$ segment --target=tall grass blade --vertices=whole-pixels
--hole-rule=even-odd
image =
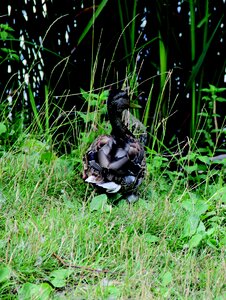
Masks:
[[[204,60],[208,50],[217,31],[222,21],[223,17],[224,16],[222,16],[217,25],[210,38],[206,44],[206,46],[203,50],[202,53],[199,58],[197,62],[192,70],[191,76],[189,77],[185,90],[186,93],[190,87],[191,87],[192,83],[195,79],[197,76],[198,72],[199,72]]]
[[[195,21],[195,5],[194,0],[190,0],[189,5],[190,3],[190,29],[191,51],[191,55],[192,69],[195,60],[196,54],[196,40]],[[193,137],[195,132],[196,116],[196,85],[195,80],[193,80],[192,85],[192,95],[191,99],[192,99],[191,126],[191,134]]]
[[[118,6],[119,16],[122,30],[123,29],[125,28],[124,16],[122,6],[122,1],[120,0],[118,0]],[[123,42],[126,55],[127,57],[128,51],[129,53],[127,45],[126,34],[123,34]]]
[[[201,20],[197,26],[197,28],[200,28],[202,26],[204,27],[203,32],[203,49],[207,48],[206,47],[208,34],[208,27],[210,14],[209,13],[209,0],[206,0],[205,7],[205,15],[203,19]],[[203,84],[204,72],[205,71],[204,68],[202,68],[200,76],[199,87],[198,95],[197,108],[197,113],[199,113],[201,109],[200,105],[201,103],[201,92]]]
[[[107,4],[108,0],[102,0],[100,4],[98,6],[97,10],[94,12],[92,17],[86,26],[84,30],[79,38],[78,42],[77,43],[77,47],[80,44],[87,34],[95,22],[97,18],[105,6]]]
[[[49,122],[50,117],[49,112],[49,93],[48,88],[45,84],[45,132],[47,135],[48,137],[49,135],[49,127],[50,129]]]
[[[197,118],[197,111],[196,107],[198,106],[196,102],[196,101],[195,80],[197,76],[197,75],[200,70],[202,66],[208,50],[217,31],[222,21],[223,17],[224,16],[222,16],[217,25],[210,38],[203,49],[202,53],[198,59],[197,62],[192,69],[191,75],[188,80],[185,90],[185,92],[192,88],[192,111],[191,130],[191,135],[194,136],[195,134],[195,130]]]
[[[34,118],[37,124],[41,134],[42,132],[43,134],[43,129],[40,119],[40,115],[37,108],[35,101],[34,95],[31,88],[30,83],[28,86],[28,93],[30,101],[30,102],[34,116]]]
[[[150,109],[151,105],[152,95],[154,84],[152,84],[148,97],[147,102],[145,108],[144,114],[143,121],[144,126],[147,127],[148,123],[148,119],[150,115]]]
[[[160,32],[159,33],[159,45],[160,63],[160,87],[161,91],[162,91],[165,85],[167,73],[167,53],[165,45]],[[162,110],[163,116],[166,116],[166,106],[165,101],[163,101],[162,106]],[[162,98],[163,100],[163,97]]]
[[[135,49],[135,45],[136,29],[136,23],[137,7],[137,1],[133,1],[133,13],[132,17],[133,21],[131,24],[130,38],[131,44],[131,50]]]

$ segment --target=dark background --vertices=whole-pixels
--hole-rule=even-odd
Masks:
[[[0,47],[10,48],[19,53],[20,61],[5,61],[1,64],[0,85],[2,92],[1,101],[5,101],[9,95],[13,94],[13,100],[17,101],[13,111],[15,113],[24,107],[28,108],[26,113],[30,114],[29,102],[26,98],[27,86],[24,82],[24,74],[29,72],[29,80],[38,108],[44,102],[44,85],[54,94],[53,98],[59,107],[64,105],[65,111],[75,106],[79,110],[83,102],[78,94],[81,88],[85,90],[90,90],[91,69],[99,48],[97,68],[94,81],[94,88],[100,88],[105,85],[109,85],[125,79],[129,60],[121,36],[122,30],[120,22],[118,0],[109,0],[101,13],[95,22],[94,28],[90,30],[82,42],[78,46],[78,41],[84,29],[91,18],[94,10],[98,7],[100,1],[96,1],[93,7],[93,1],[66,0],[62,1],[50,0],[44,2],[37,0],[35,5],[32,0],[3,0],[0,7],[1,24],[9,24],[15,31],[13,32],[14,40],[0,41]],[[166,143],[169,143],[174,134],[181,140],[190,134],[191,104],[191,88],[187,83],[193,67],[203,51],[203,26],[196,26],[196,59],[191,62],[191,46],[190,42],[189,1],[158,1],[138,0],[137,5],[136,30],[137,48],[152,40],[154,40],[141,49],[137,63],[140,70],[138,78],[139,85],[137,92],[140,103],[144,106],[151,86],[153,83],[153,99],[149,119],[150,127],[155,110],[155,104],[162,90],[159,73],[160,67],[159,42],[157,38],[160,32],[165,45],[167,56],[167,70],[172,70],[171,80],[166,88],[166,96],[167,106],[172,108],[173,116],[169,120],[167,128]],[[207,87],[211,84],[221,87],[225,87],[226,40],[225,19],[226,4],[224,0],[208,1],[209,7],[208,40],[222,17],[222,21],[207,52],[206,56],[202,65],[203,87]],[[122,11],[125,16],[124,20],[131,21],[133,17],[133,1],[121,1]],[[196,1],[196,25],[201,22],[205,14],[205,8],[207,1]],[[130,42],[129,25],[124,34],[129,48]],[[115,55],[108,74],[107,70],[111,61],[116,46]],[[224,116],[225,106],[220,106],[220,113]],[[20,42],[23,37],[25,41],[23,50]],[[23,86],[18,93],[12,94],[19,87]],[[70,97],[56,97],[68,93]],[[146,27],[140,26],[145,19]],[[46,13],[43,12],[43,5],[46,5]],[[45,38],[42,46],[40,38]],[[44,74],[43,79],[40,74],[41,70]],[[197,83],[197,95],[200,88]],[[68,40],[64,37],[67,31]],[[11,72],[7,72],[10,64]],[[32,119],[28,117],[27,123]],[[22,64],[25,59],[27,64]],[[174,104],[176,96],[178,100]],[[64,60],[67,56],[69,61]],[[9,5],[11,10],[9,15]],[[197,76],[201,76],[199,71]],[[138,39],[141,32],[142,36]]]

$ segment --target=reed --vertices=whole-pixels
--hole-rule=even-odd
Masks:
[[[205,3],[205,9],[203,13],[203,17],[201,21],[197,24],[195,16],[195,12],[197,8],[194,0],[189,1],[190,7],[190,34],[191,56],[191,74],[187,82],[185,90],[186,92],[190,91],[191,95],[191,122],[190,129],[191,137],[195,137],[195,133],[197,128],[198,120],[198,115],[200,112],[201,106],[203,105],[201,97],[201,91],[204,83],[203,78],[205,70],[205,61],[206,55],[210,47],[223,19],[223,14],[222,16],[208,39],[208,26],[210,14],[209,13],[209,3],[207,0]],[[196,30],[202,27],[203,29],[202,33],[203,39],[203,48],[201,54],[197,57],[196,45],[196,41],[197,37],[196,34]]]

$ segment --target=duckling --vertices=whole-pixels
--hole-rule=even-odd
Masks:
[[[102,135],[96,138],[87,151],[83,160],[84,165],[83,172],[83,178],[85,182],[90,183],[108,193],[115,193],[119,192],[127,197],[128,202],[132,203],[138,199],[137,194],[137,189],[143,180],[145,175],[146,167],[144,147],[122,121],[122,117],[123,111],[129,109],[130,102],[129,97],[126,91],[118,90],[111,90],[107,102],[107,109],[109,118],[112,128],[111,135]]]

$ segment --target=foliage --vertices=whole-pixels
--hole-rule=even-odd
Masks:
[[[200,91],[208,94],[199,99],[200,95],[196,94],[195,81],[202,70],[205,55],[216,33],[220,23],[216,27],[207,40],[208,5],[206,0],[206,10],[201,23],[197,25],[195,21],[195,2],[190,0],[191,26],[191,59],[194,64],[186,88],[192,91],[192,112],[191,129],[193,136],[182,149],[180,143],[172,149],[164,143],[168,119],[172,111],[166,99],[166,86],[170,80],[171,73],[166,74],[168,67],[168,50],[163,27],[159,28],[156,39],[137,47],[136,27],[138,2],[134,1],[131,11],[125,1],[118,1],[118,6],[125,50],[125,56],[128,66],[127,73],[129,80],[123,84],[129,87],[130,94],[137,96],[139,71],[137,67],[135,55],[158,39],[160,80],[161,86],[157,102],[153,102],[154,80],[151,86],[143,117],[143,121],[149,132],[149,144],[146,148],[147,156],[147,177],[140,189],[140,198],[137,203],[130,205],[119,195],[112,197],[103,194],[97,195],[81,178],[83,153],[97,135],[110,132],[110,126],[106,118],[106,101],[108,94],[108,88],[94,89],[96,67],[98,56],[91,67],[92,77],[89,91],[80,90],[79,96],[82,102],[82,108],[70,111],[53,104],[54,91],[46,85],[44,89],[44,101],[40,107],[31,85],[27,86],[29,104],[32,112],[32,119],[28,125],[24,118],[23,111],[10,120],[8,103],[4,100],[0,107],[0,152],[0,255],[1,259],[0,276],[0,299],[89,299],[91,294],[94,299],[180,299],[189,298],[222,299],[225,291],[224,282],[225,220],[225,160],[216,161],[212,159],[225,136],[224,127],[224,118],[218,109],[226,100],[219,96],[226,90],[212,85],[202,90],[204,84],[200,76]],[[78,40],[79,46],[108,2],[102,1]],[[204,36],[203,51],[197,58],[195,27],[203,27]],[[11,37],[12,28],[2,24],[0,34],[2,41]],[[69,145],[71,135],[76,138],[70,145],[70,154],[59,150],[58,139],[63,146]],[[17,52],[2,50],[8,59],[17,59]],[[161,21],[162,2],[158,3],[157,18]],[[150,125],[150,112],[154,110],[154,116]],[[197,115],[203,103],[206,103],[202,111]],[[126,8],[126,14],[122,13],[122,7]],[[57,111],[59,118],[53,119]],[[63,134],[57,137],[61,129]]]
[[[92,293],[92,297],[107,299],[111,296],[116,298],[149,298],[178,297],[220,297],[224,294],[223,280],[224,276],[223,263],[223,253],[225,245],[224,211],[225,203],[225,187],[220,186],[220,182],[209,185],[204,194],[202,185],[195,189],[186,188],[178,178],[168,178],[166,170],[167,160],[155,155],[148,159],[148,176],[142,187],[139,202],[129,206],[123,199],[116,205],[105,195],[95,195],[86,191],[86,187],[80,178],[81,169],[73,170],[73,153],[68,157],[53,157],[48,162],[41,160],[45,147],[41,142],[27,139],[24,142],[24,146],[15,152],[10,151],[0,159],[1,179],[1,218],[0,229],[1,233],[0,250],[2,261],[0,272],[0,293],[2,300],[10,295],[23,299],[62,299],[86,297]],[[164,166],[166,172],[161,172]]]
[[[226,88],[218,88],[210,84],[208,89],[207,87],[201,90],[208,94],[202,98],[205,102],[205,106],[203,110],[199,115],[201,117],[200,124],[202,128],[198,130],[197,129],[198,139],[204,141],[206,151],[209,155],[213,155],[218,148],[224,146],[222,142],[225,138],[225,128],[224,130],[225,122],[225,116],[221,114],[221,104],[226,103],[226,98],[218,96],[218,94],[221,94],[226,91]],[[219,124],[222,124],[220,129]]]
[[[1,56],[0,57],[0,64],[1,64],[5,61],[19,61],[19,57],[15,50],[9,48],[3,47],[0,48],[0,54],[2,51],[2,56],[4,53],[5,57]],[[13,31],[14,33],[14,29],[12,28],[7,24],[0,24],[0,41],[5,41],[10,38],[14,38],[12,34]]]
[[[89,72],[85,72],[91,93],[94,85],[103,85],[111,83],[117,85],[125,80],[127,86],[130,86],[131,93],[137,97],[137,102],[145,94],[142,104],[148,99],[144,115],[141,110],[132,112],[141,120],[143,116],[145,125],[149,127],[151,134],[149,147],[152,143],[152,136],[158,135],[159,140],[168,142],[168,136],[174,136],[177,130],[187,135],[188,126],[184,129],[166,126],[169,118],[178,124],[176,118],[180,119],[179,114],[174,113],[183,106],[183,99],[187,97],[190,103],[186,105],[187,113],[185,117],[186,122],[190,122],[190,137],[194,138],[197,128],[204,101],[200,94],[207,81],[217,86],[223,77],[225,66],[225,61],[220,51],[216,52],[214,48],[215,42],[220,43],[219,49],[224,38],[223,25],[223,12],[208,1],[184,1],[180,2],[156,1],[144,4],[133,0],[129,5],[127,0],[111,2],[103,0],[89,5],[79,1],[82,6],[76,5],[76,26],[81,21],[81,27],[75,26],[76,33],[71,33],[69,38],[76,36],[67,46],[74,45],[72,52],[77,58],[71,56],[63,57],[56,51],[45,46],[48,42],[48,35],[50,30],[54,31],[54,27],[59,25],[59,36],[63,36],[66,28],[60,24],[62,18],[68,18],[68,14],[62,15],[51,24],[45,23],[46,28],[44,36],[40,37],[41,43],[37,41],[33,43],[29,40],[24,41],[26,56],[30,51],[35,53],[33,61],[27,71],[32,78],[33,70],[37,81],[39,74],[34,72],[39,64],[39,58],[49,53],[48,63],[56,57],[60,60],[48,70],[44,70],[52,83],[47,87],[52,91],[56,90],[60,85],[65,86],[63,79],[67,69],[77,60],[79,53],[85,50],[87,41],[91,41],[90,58],[91,64]],[[12,48],[21,41],[13,36],[14,30],[9,24],[1,24],[0,33],[0,38],[9,45],[7,59],[19,56],[19,52]],[[223,59],[219,71],[214,72],[213,76],[208,72],[209,79],[206,75],[207,66],[206,61],[212,51]],[[116,23],[115,33],[102,33],[102,27],[105,32],[112,27],[110,22],[105,16],[109,9]],[[49,16],[56,13],[50,3],[42,3],[42,9],[49,7]],[[178,31],[176,21],[184,19],[183,27]],[[32,113],[36,119],[34,100],[30,102]],[[71,85],[75,85],[76,80],[72,74]],[[184,41],[189,41],[188,47],[184,48]],[[110,49],[104,43],[115,45]],[[29,98],[32,100],[32,93],[29,88]],[[46,97],[41,97],[42,104],[46,101]],[[69,96],[62,91],[62,98]],[[151,70],[145,75],[143,69]],[[178,90],[180,95],[175,105]],[[176,79],[182,88],[178,89]],[[58,102],[54,100],[56,106],[61,106]],[[182,73],[177,77],[179,68]],[[116,61],[119,64],[114,71]],[[56,81],[52,80],[54,76],[58,77]],[[84,16],[84,23],[79,17]],[[159,151],[159,144],[155,150]],[[106,24],[101,22],[106,19]],[[154,131],[158,126],[158,132]],[[104,36],[108,37],[105,42]],[[81,84],[75,88],[79,89]],[[80,74],[79,69],[76,75]],[[88,12],[88,18],[85,17]]]
[[[104,8],[107,3],[108,0],[102,0],[98,6],[97,10],[93,12],[92,18],[90,20],[86,26],[84,30],[79,38],[77,45],[78,47],[79,45],[90,30],[93,27],[96,20],[99,15]]]
[[[29,283],[25,283],[21,288],[18,293],[18,299],[25,300],[33,299],[42,300],[46,300],[50,299],[50,296],[52,289],[50,285],[46,283],[36,284]]]
[[[98,195],[94,197],[90,203],[90,209],[92,213],[92,211],[109,212],[112,208],[111,206],[107,204],[108,199],[106,194],[100,194],[102,195]]]
[[[225,188],[223,184],[224,174],[220,172],[217,180],[211,180],[212,174],[208,166],[211,162],[208,156],[200,155],[192,151],[186,156],[174,157],[178,164],[178,171],[171,171],[172,158],[160,154],[147,147],[147,178],[141,188],[139,202],[129,206],[122,198],[113,199],[104,194],[96,195],[81,179],[81,154],[94,137],[88,136],[90,128],[96,128],[95,135],[106,131],[107,123],[105,117],[107,92],[89,93],[81,90],[81,94],[90,114],[80,111],[75,122],[82,122],[84,131],[80,131],[78,149],[74,149],[70,155],[58,156],[49,143],[52,139],[44,140],[38,132],[39,129],[43,136],[51,133],[47,127],[31,126],[29,133],[20,136],[11,149],[6,150],[0,160],[0,201],[1,211],[0,234],[0,254],[3,262],[0,272],[0,298],[5,299],[11,294],[19,299],[61,299],[89,297],[90,293],[97,299],[122,298],[183,298],[189,296],[193,298],[200,297],[222,297],[224,292],[223,281],[224,275],[222,254],[226,245],[224,224]],[[207,166],[200,174],[198,168],[194,167],[199,160]],[[6,128],[1,125],[2,135]],[[37,119],[42,120],[37,111]],[[196,183],[190,186],[188,182]]]

